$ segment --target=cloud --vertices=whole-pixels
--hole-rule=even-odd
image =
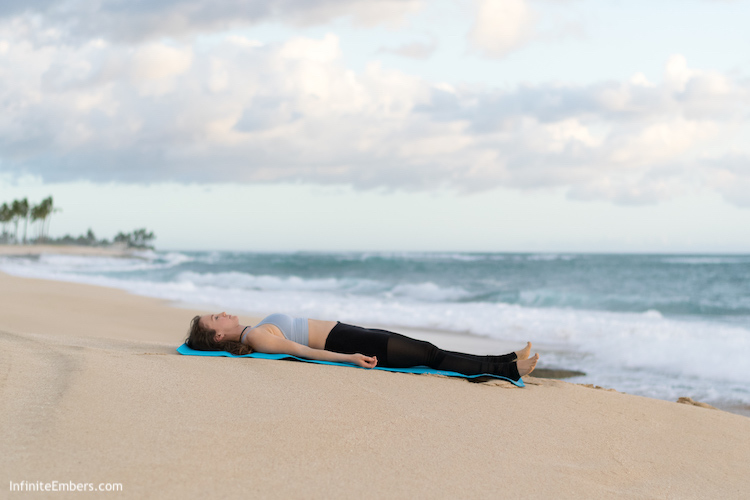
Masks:
[[[653,203],[696,190],[711,189],[740,206],[747,206],[747,137],[750,82],[730,75],[690,67],[682,55],[671,56],[659,81],[652,82],[640,73],[627,80],[580,85],[540,84],[502,90],[434,84],[412,75],[370,63],[358,72],[346,67],[338,36],[300,37],[265,45],[243,36],[229,35],[208,46],[187,40],[149,40],[131,46],[98,38],[77,44],[44,43],[42,38],[31,40],[28,21],[0,24],[0,174],[41,176],[46,182],[71,181],[150,183],[169,181],[257,183],[292,182],[352,185],[359,189],[380,188],[423,190],[446,187],[465,192],[503,186],[521,189],[565,189],[572,198],[634,204]]]
[[[475,0],[476,9],[475,23],[469,35],[469,39],[473,46],[488,56],[495,58],[503,57],[527,43],[533,37],[537,16],[524,0]]]
[[[584,19],[571,5],[579,0],[473,0],[474,10],[474,24],[466,36],[470,48],[489,59],[501,59],[524,48],[532,43],[557,44],[567,39],[586,39],[586,29]]]
[[[378,50],[378,53],[389,53],[413,59],[427,59],[432,56],[437,48],[437,43],[434,41],[428,44],[427,43],[415,42],[399,45],[401,46],[395,48],[383,47]]]
[[[468,91],[435,89],[429,105],[418,110],[446,122],[463,121],[478,143],[496,149],[495,176],[502,185],[525,189],[543,187],[566,187],[572,198],[591,200],[608,200],[625,204],[653,203],[686,193],[708,188],[720,192],[734,204],[743,204],[740,190],[729,186],[745,185],[746,171],[724,155],[727,150],[738,150],[748,157],[746,111],[750,98],[750,82],[713,72],[688,68],[683,56],[675,55],[666,62],[662,83],[651,83],[639,74],[625,82],[607,82],[584,86],[547,85],[523,86],[511,91]],[[737,182],[715,183],[716,176]]]
[[[35,30],[58,40],[83,42],[100,38],[112,41],[134,43],[166,37],[181,37],[270,21],[278,21],[303,26],[322,24],[340,18],[350,18],[355,23],[367,26],[400,23],[405,16],[422,8],[422,0],[130,0],[126,2],[115,0],[92,0],[88,1],[68,0],[4,0],[0,5],[0,19],[23,18],[26,23],[35,25]]]
[[[378,183],[384,184],[388,173],[357,166],[360,161],[372,167],[383,157],[393,157],[387,148],[400,133],[416,134],[419,126],[407,119],[414,100],[428,98],[428,86],[416,78],[370,65],[359,75],[343,67],[338,38],[328,34],[320,39],[296,38],[274,46],[263,46],[232,36],[208,52],[197,53],[188,44],[173,47],[153,43],[137,49],[100,43],[35,49],[31,44],[18,44],[11,57],[0,61],[0,75],[15,75],[0,82],[0,154],[4,169],[43,176],[46,181],[89,179],[96,181],[153,182],[172,179],[188,182],[217,180],[246,182],[309,179],[336,182],[345,177],[360,185],[382,175]]]
[[[712,159],[707,161],[705,166],[710,173],[707,177],[707,181],[709,185],[724,196],[730,202],[742,207],[750,208],[750,154],[736,154],[730,153],[722,157]]]

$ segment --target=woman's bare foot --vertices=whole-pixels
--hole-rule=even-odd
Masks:
[[[524,360],[526,360],[529,356],[531,348],[531,342],[527,342],[527,345],[522,349],[518,351],[514,351],[517,357],[517,361]]]
[[[536,365],[539,358],[539,354],[537,352],[533,357],[523,360],[517,362],[517,368],[520,376],[524,376],[530,374],[534,369]]]

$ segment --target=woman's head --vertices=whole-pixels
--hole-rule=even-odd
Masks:
[[[212,351],[223,350],[238,355],[247,354],[253,351],[249,347],[237,341],[227,340],[227,334],[229,334],[235,329],[239,327],[238,318],[224,313],[200,316],[195,316],[191,321],[186,343],[191,349]]]
[[[219,342],[231,338],[237,337],[240,328],[239,325],[239,320],[237,316],[229,315],[224,312],[211,314],[200,316],[199,323],[206,331],[214,331],[214,339]]]

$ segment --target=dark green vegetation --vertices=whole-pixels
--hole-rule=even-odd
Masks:
[[[111,243],[107,239],[97,240],[92,230],[88,230],[86,235],[75,237],[68,235],[58,238],[48,238],[51,215],[56,212],[61,212],[60,208],[54,207],[52,196],[48,196],[37,205],[29,205],[27,198],[20,200],[14,200],[9,204],[4,202],[0,208],[0,223],[2,227],[0,234],[0,244],[45,244],[95,246],[107,246],[115,244],[129,248],[154,249],[150,244],[155,238],[153,232],[148,232],[146,228],[137,229],[129,233],[119,232]],[[33,230],[36,223],[36,237],[27,238],[29,221]],[[23,239],[18,238],[18,226],[22,220],[24,221],[23,232]],[[8,230],[11,225],[12,232]]]

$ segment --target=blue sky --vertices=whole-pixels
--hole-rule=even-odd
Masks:
[[[32,204],[51,194],[63,211],[53,217],[52,234],[83,233],[90,227],[101,237],[144,226],[156,232],[158,248],[260,250],[423,250],[647,252],[747,252],[750,247],[750,40],[744,21],[750,18],[750,1],[685,1],[465,0],[424,2],[417,0],[219,0],[159,0],[131,2],[52,0],[34,3],[9,0],[0,10],[0,202],[27,196]]]

